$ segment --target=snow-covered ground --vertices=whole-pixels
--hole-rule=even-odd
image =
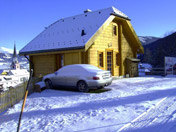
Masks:
[[[35,93],[29,96],[27,100],[21,124],[21,132],[92,132],[176,132],[176,76],[160,77],[154,77],[150,76],[148,77],[142,77],[122,79],[114,80],[111,86],[106,87],[112,90],[102,93],[95,94],[91,93],[84,93],[67,91],[51,90],[46,90],[41,93]],[[6,112],[7,113],[0,114],[0,132],[15,132],[17,127],[18,117],[19,119],[19,113],[21,109],[22,101],[15,105]]]

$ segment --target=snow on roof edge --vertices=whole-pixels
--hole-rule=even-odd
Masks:
[[[19,55],[23,55],[30,54],[40,53],[53,52],[63,51],[68,50],[74,50],[83,49],[86,47],[82,46],[78,46],[80,47],[73,47],[65,48],[51,49],[43,50],[29,51],[23,52],[19,52]]]
[[[90,40],[89,38],[85,44],[85,45],[93,38],[91,37],[95,36],[95,34],[96,34],[98,30],[100,30],[105,23],[108,22],[108,18],[109,19],[111,15],[107,18],[107,19],[96,31],[90,38]],[[85,47],[86,47],[87,46],[85,46]]]

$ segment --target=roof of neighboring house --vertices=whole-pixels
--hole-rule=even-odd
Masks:
[[[90,40],[102,26],[109,19],[111,15],[120,17],[121,18],[129,20],[128,16],[123,13],[117,9],[113,7],[112,7],[92,12],[88,12],[83,14],[70,17],[62,19],[59,20],[45,28],[46,29],[42,32],[25,46],[25,47],[20,50],[20,54],[30,54],[46,52],[66,50],[73,49],[84,49],[86,45]],[[92,41],[91,41],[89,45],[89,47],[92,43]]]
[[[13,70],[3,70],[2,74],[3,73],[5,73],[1,75],[10,75],[19,76],[28,74],[30,73],[26,70],[28,69],[17,69]]]
[[[26,70],[28,69],[18,69],[16,70],[11,70],[9,71],[11,74],[16,76],[19,75],[19,76],[28,74],[30,73]]]

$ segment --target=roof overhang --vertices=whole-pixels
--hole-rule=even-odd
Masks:
[[[131,38],[130,38],[132,42],[134,47],[137,49],[137,53],[140,54],[144,54],[144,49],[135,31],[132,26],[132,25],[129,20],[125,20],[123,19],[122,21],[122,17],[121,19],[120,17],[122,25],[124,30],[129,34],[131,34]],[[120,19],[116,17],[115,19],[118,20]]]
[[[131,19],[127,17],[124,17],[120,15],[113,13],[109,14],[112,15],[113,15],[119,18],[125,19],[131,21]]]
[[[23,52],[19,52],[19,55],[29,55],[36,54],[45,53],[58,52],[63,51],[74,50],[78,50],[86,48],[83,46],[78,46],[80,47],[76,47],[62,48],[53,49],[41,50],[35,51]]]
[[[86,52],[93,43],[96,39],[108,25],[112,22],[115,17],[116,16],[111,15],[104,23],[94,34],[86,43],[85,46],[85,50]]]
[[[111,13],[110,17],[105,21],[105,22],[97,31],[88,41],[85,45],[85,51],[87,51],[91,45],[92,45],[95,40],[102,32],[113,20],[116,20],[120,22],[125,30],[129,33],[132,34],[132,41],[137,50],[137,53],[140,54],[144,54],[144,49],[137,35],[132,26],[130,22],[130,19],[125,17],[120,16],[116,14]]]
[[[138,51],[136,51],[140,54],[144,54],[144,49],[136,33],[133,28],[131,23],[129,22],[131,21],[126,21],[124,22],[126,26],[128,29],[127,29],[129,33],[130,31],[133,36],[133,42],[135,46],[136,48],[137,46]]]

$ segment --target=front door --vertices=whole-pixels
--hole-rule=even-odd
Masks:
[[[56,67],[55,71],[56,71],[62,67],[64,66],[64,55],[62,54],[56,54]]]
[[[108,51],[107,54],[107,70],[111,72],[112,75],[112,63],[113,65],[112,58],[112,51]]]

